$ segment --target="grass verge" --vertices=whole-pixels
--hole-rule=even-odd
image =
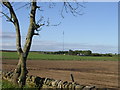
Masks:
[[[14,85],[10,82],[5,80],[2,80],[2,90],[37,90],[39,89],[35,87],[31,87],[27,86],[27,85],[22,88],[18,87],[20,86]]]

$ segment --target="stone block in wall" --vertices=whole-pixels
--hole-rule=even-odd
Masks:
[[[61,80],[54,80],[53,82],[52,80],[52,85],[53,87],[60,88],[60,82],[62,84]]]
[[[95,86],[86,86],[82,89],[85,90],[94,90],[95,88]]]
[[[35,83],[37,87],[42,87],[44,79],[45,78],[43,78],[36,76],[34,82]]]
[[[45,77],[44,83],[45,85],[52,86],[52,82],[56,81],[54,79],[46,78]]]
[[[75,90],[81,90],[86,86],[80,85],[76,85],[75,88]]]
[[[30,75],[32,76],[27,76],[26,81],[27,85],[31,86],[32,88],[32,86],[37,87],[42,87],[44,79],[45,78],[43,78],[36,76]]]
[[[33,82],[26,82],[27,86],[32,87],[36,87],[36,84]]]
[[[53,83],[51,83],[53,87],[57,87],[57,80],[53,81],[51,82]]]
[[[64,82],[60,80],[58,83],[57,88],[62,88],[63,83]]]

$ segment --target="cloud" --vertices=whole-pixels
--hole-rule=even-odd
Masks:
[[[1,34],[0,32],[0,37],[3,39],[7,39],[5,40],[9,39],[7,40],[11,39],[15,39],[16,37],[16,32],[2,32]],[[20,35],[23,37],[26,37],[22,35]]]
[[[95,53],[116,53],[118,52],[118,48],[117,46],[103,45],[92,45],[85,43],[65,43],[64,46],[64,50],[70,50],[68,49],[77,50],[90,50],[94,52]],[[63,44],[62,42],[50,41],[44,41],[41,40],[37,41],[33,41],[31,48],[32,51],[60,51],[58,50],[62,51],[63,49]],[[16,50],[16,43],[11,42],[7,43],[9,42],[6,42],[2,43],[2,49],[8,50],[6,49],[12,50]]]
[[[0,35],[2,38],[3,39],[15,39],[16,35],[16,33],[12,32],[2,32],[2,34],[0,34]]]
[[[64,46],[64,50],[70,50],[68,49],[77,50],[92,50],[93,52],[102,53],[117,53],[118,51],[118,47],[117,46],[107,45],[92,45],[85,43],[65,43]],[[39,41],[41,42],[37,42],[32,45],[32,50],[39,50],[37,51],[41,50],[45,50],[47,51],[51,50],[49,51],[63,50],[63,43],[61,42],[45,41]]]
[[[72,44],[68,43],[70,44],[66,44],[65,48],[66,46],[66,49],[79,50],[92,50],[93,52],[102,53],[117,53],[118,51],[118,47],[117,46],[107,45],[99,45],[95,44],[97,45],[92,45],[88,43],[88,44],[83,43],[81,44],[76,44],[78,43],[74,44],[76,43]]]

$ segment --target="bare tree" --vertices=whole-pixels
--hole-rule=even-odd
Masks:
[[[36,11],[37,9],[41,11],[42,11],[40,7],[36,5],[38,4],[37,3],[36,0],[32,0],[32,2],[30,2],[30,8],[31,6],[30,13],[30,21],[28,31],[26,38],[25,44],[23,48],[21,46],[21,33],[19,22],[14,9],[13,10],[13,5],[12,7],[11,2],[7,1],[3,1],[2,4],[9,10],[10,16],[9,16],[3,12],[1,12],[7,19],[8,21],[12,22],[15,28],[16,32],[16,46],[19,57],[19,61],[15,70],[14,69],[13,82],[14,84],[18,84],[21,88],[22,87],[24,86],[26,82],[25,83],[26,79],[26,76],[28,72],[27,68],[26,67],[26,63],[27,57],[29,53],[32,41],[33,36],[35,35],[39,35],[39,34],[35,32],[39,30],[38,29],[45,25],[46,24],[40,23],[42,24],[38,24],[41,20],[42,22],[43,17],[41,15],[41,17],[38,21],[37,23],[35,19],[36,15]],[[76,5],[72,6],[72,4],[68,2],[63,2],[63,4],[61,12],[61,16],[64,18],[63,12],[65,11],[66,13],[71,12],[74,16],[78,15],[82,15],[80,11],[78,11],[79,6],[80,7],[85,7],[81,5],[82,4],[76,3]],[[48,18],[46,26],[49,26],[50,25],[49,18]],[[54,4],[50,4],[49,7],[52,8],[54,7]],[[61,23],[54,25],[52,26],[56,26],[60,24]],[[75,6],[77,7],[74,7]]]

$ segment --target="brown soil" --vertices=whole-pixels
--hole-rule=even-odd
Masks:
[[[59,80],[67,81],[71,81],[70,76],[70,74],[73,74],[75,81],[82,85],[94,85],[100,88],[117,88],[118,86],[118,62],[116,61],[56,61],[38,60],[28,60],[27,63],[28,68],[30,76],[31,75],[36,75],[42,77],[46,77],[53,78]],[[2,63],[4,72],[5,71],[7,71],[15,69],[15,65],[16,66],[18,61],[16,60],[3,60]]]

